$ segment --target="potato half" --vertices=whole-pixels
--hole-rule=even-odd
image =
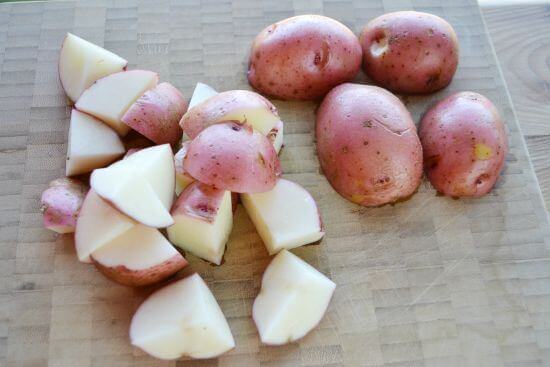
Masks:
[[[326,177],[337,192],[350,201],[365,206],[377,206],[397,201],[408,197],[413,194],[419,185],[422,173],[422,151],[416,128],[408,111],[398,98],[389,92],[379,87],[347,83],[334,88],[324,99],[317,113],[316,128],[317,150],[321,166]]]
[[[248,73],[248,79],[251,85],[262,93],[284,100],[311,100],[320,99],[334,87],[339,84],[353,79],[361,67],[361,47],[357,38],[349,28],[334,19],[318,15],[302,15],[283,20],[269,26],[260,32],[254,40],[250,55]]]

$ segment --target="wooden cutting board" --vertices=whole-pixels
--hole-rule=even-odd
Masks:
[[[152,1],[123,0],[0,4],[0,366],[6,366],[298,366],[539,366],[550,365],[550,230],[537,184],[476,0],[358,0],[336,1],[324,0]],[[238,346],[217,360],[165,362],[152,359],[129,344],[128,325],[135,308],[152,289],[131,290],[106,280],[91,266],[77,262],[71,236],[57,236],[41,228],[38,198],[50,180],[63,175],[70,108],[58,81],[57,68],[58,51],[67,30],[107,48],[130,60],[130,67],[158,70],[162,80],[170,81],[189,97],[197,80],[221,90],[248,88],[245,75],[249,45],[258,31],[273,22],[295,14],[318,13],[337,18],[357,33],[367,21],[384,12],[407,9],[427,11],[445,17],[457,29],[462,53],[458,71],[451,86],[435,95],[404,99],[416,120],[429,104],[457,90],[473,90],[485,94],[497,105],[507,124],[511,145],[504,172],[492,194],[478,200],[454,200],[437,196],[426,181],[415,196],[407,202],[375,209],[360,208],[339,198],[320,173],[312,134],[315,104],[274,101],[285,123],[285,147],[281,158],[286,177],[307,186],[320,205],[327,234],[321,244],[295,249],[297,254],[329,276],[339,285],[322,324],[300,342],[278,348],[261,345],[249,314],[269,257],[245,212],[239,207],[223,265],[216,268],[190,255],[191,266],[184,272],[197,271],[205,278],[227,316]]]

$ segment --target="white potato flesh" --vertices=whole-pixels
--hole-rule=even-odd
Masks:
[[[112,267],[123,266],[130,270],[143,270],[151,268],[160,264],[178,255],[177,251],[158,230],[138,223],[137,225],[96,250],[91,255],[95,261],[106,267]]]
[[[158,82],[158,74],[152,71],[140,70],[133,70],[129,71],[124,71],[112,74],[98,80],[86,90],[82,94],[74,106],[79,110],[91,114],[104,122],[110,126],[122,136],[126,135],[130,129],[121,119],[134,102],[148,90],[154,88]]]
[[[90,253],[91,254],[117,237],[129,230],[137,224],[135,221],[121,213],[110,205],[91,189],[87,194],[80,211],[75,230],[75,245],[78,258],[82,262],[91,263]]]
[[[280,345],[292,342],[303,337],[320,322],[326,311],[336,286],[331,280],[307,263],[288,251],[284,249],[273,259],[263,274],[261,289],[253,304],[253,318],[257,327],[262,342],[271,345]]]
[[[75,109],[72,109],[68,138],[68,143],[66,169],[66,176],[77,175],[87,173],[97,168],[103,167],[111,163],[119,157],[124,154],[125,150],[124,146],[116,132],[99,120],[90,115],[86,114]]]
[[[113,164],[106,168],[96,170],[92,173],[90,181],[91,186],[100,196],[114,205],[117,209],[139,222],[155,228],[164,228],[174,223],[169,211],[174,196],[175,174],[173,156],[170,146],[166,144],[140,150],[124,159]]]
[[[192,96],[188,106],[188,110],[203,102],[207,99],[219,93],[208,85],[200,82],[196,84],[196,85]]]
[[[247,212],[270,254],[274,254],[283,249],[290,249],[320,240],[324,235],[321,224],[321,217],[317,206],[313,198],[306,189],[295,183],[285,179],[278,179],[276,185],[271,191],[253,194],[241,193],[241,200]]]
[[[130,156],[125,160],[125,164],[133,167],[137,173],[145,177],[165,207],[169,209],[173,202],[174,197],[175,173],[174,157],[171,147],[167,144],[163,144],[139,150]]]
[[[146,225],[157,228],[162,228],[171,225],[173,221],[168,211],[147,181],[141,176],[127,167],[121,166],[117,166],[106,169],[95,170],[92,174],[90,183],[92,188],[104,199],[108,201],[120,211],[126,215],[139,222]]]
[[[119,56],[103,48],[70,33],[67,33],[62,45],[59,58],[59,75],[62,86],[66,94],[73,102],[79,98],[83,91],[90,87],[97,80],[111,74],[122,71],[127,66],[127,61]]]
[[[194,274],[188,277],[175,282],[153,293],[137,310],[132,320],[130,328],[130,335],[131,343],[157,358],[170,360],[185,356],[193,358],[213,358],[234,348],[235,343],[228,324],[216,300],[206,284],[198,274]]]
[[[219,265],[221,262],[233,223],[231,195],[230,191],[224,191],[221,197],[212,198],[198,189],[199,183],[192,183],[180,195],[172,211],[173,218],[175,223],[167,229],[169,240],[175,245],[203,259]],[[190,189],[196,193],[188,196],[190,203],[181,195],[187,195]],[[211,208],[202,213],[202,208]]]

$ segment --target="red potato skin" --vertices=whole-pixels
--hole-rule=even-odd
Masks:
[[[269,191],[275,186],[277,176],[281,173],[280,163],[276,152],[268,138],[253,129],[248,125],[235,122],[226,122],[213,125],[202,131],[189,145],[188,151],[183,164],[184,170],[197,180],[220,189],[241,193],[255,193]]]
[[[69,178],[61,178],[51,182],[48,189],[43,192],[41,198],[41,211],[43,214],[43,224],[45,228],[52,229],[58,226],[64,226],[68,228],[68,232],[64,231],[64,233],[74,232],[79,212],[85,197],[89,189],[87,185],[77,180]]]
[[[458,64],[459,53],[457,36],[451,25],[443,19],[432,14],[410,11],[402,11],[383,15],[369,22],[361,32],[360,41],[363,51],[363,66],[366,73],[376,84],[396,93],[411,94],[427,94],[444,88],[451,82]]]
[[[382,88],[371,86],[346,83],[334,88],[324,99],[317,113],[316,128],[317,151],[322,170],[330,183],[337,192],[350,201],[365,206],[378,206],[407,198],[415,192],[420,182],[422,174],[422,149],[411,115],[397,97]]]
[[[283,126],[283,122],[281,121],[279,121],[275,126],[268,134],[267,137],[272,143],[273,144],[277,135],[277,134],[281,129]]]
[[[103,265],[91,257],[94,265],[104,276],[119,284],[132,287],[138,287],[150,285],[161,281],[168,278],[186,266],[188,263],[184,257],[178,253],[171,258],[160,264],[145,270],[131,270],[124,266],[108,267]]]
[[[283,20],[269,26],[260,32],[256,37],[252,45],[249,59],[248,78],[250,85],[263,94],[286,100],[317,100],[321,98],[337,85],[353,79],[361,67],[361,47],[357,38],[350,29],[341,23],[331,18],[318,15],[301,15]]]
[[[266,108],[270,110],[274,116],[278,116],[278,112],[275,106],[269,100],[257,93],[245,90],[229,90],[231,91],[222,92],[210,98],[188,111],[182,118],[179,123],[182,130],[193,140],[201,131],[215,123],[223,122],[223,116],[234,110],[262,108]],[[241,121],[241,123],[246,123],[246,121]]]
[[[487,194],[493,187],[501,172],[508,149],[507,137],[504,125],[495,106],[485,97],[477,93],[471,92],[460,92],[443,99],[427,111],[421,121],[419,134],[423,146],[425,171],[430,181],[438,192],[453,197],[478,197]]]
[[[223,199],[226,190],[216,188],[196,181],[189,185],[186,189],[184,189],[173,205],[170,213],[174,216],[182,214],[200,219],[213,224]]]
[[[173,145],[177,144],[182,135],[179,125],[180,120],[187,110],[187,102],[179,91],[169,83],[164,82],[159,84],[154,89],[149,90],[134,103],[122,118],[123,122],[158,145],[167,143]]]

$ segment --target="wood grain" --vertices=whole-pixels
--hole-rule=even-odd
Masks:
[[[544,366],[550,363],[550,229],[537,182],[475,0],[361,0],[197,1],[100,0],[90,1],[43,2],[0,5],[0,277],[0,366],[322,366],[485,366]],[[242,207],[238,208],[223,265],[216,268],[190,255],[188,272],[198,271],[211,288],[229,322],[238,346],[217,360],[163,362],[152,359],[128,343],[128,326],[134,310],[153,288],[135,290],[111,283],[91,266],[77,262],[72,236],[56,236],[41,227],[38,198],[50,180],[63,176],[69,112],[57,75],[57,58],[62,39],[68,30],[106,47],[130,60],[130,67],[153,68],[188,96],[197,80],[205,82],[220,90],[248,88],[245,73],[251,39],[265,26],[283,18],[302,13],[321,13],[341,20],[357,33],[368,20],[390,10],[414,9],[442,15],[455,26],[462,46],[460,66],[451,87],[431,96],[410,98],[407,105],[416,120],[431,103],[458,90],[472,89],[487,95],[499,107],[509,132],[510,147],[505,170],[494,192],[478,200],[455,200],[439,197],[426,181],[409,201],[376,209],[360,208],[338,197],[320,173],[312,136],[316,104],[274,101],[285,123],[285,146],[281,159],[285,177],[305,185],[319,204],[327,233],[320,245],[302,247],[292,251],[337,282],[336,293],[321,324],[300,342],[277,348],[262,346],[250,316],[252,303],[260,287],[261,275],[270,258]],[[356,80],[366,81],[362,73]]]
[[[511,6],[490,7],[483,10],[484,17],[513,103],[522,132],[526,139],[527,145],[545,201],[546,207],[550,207],[550,140],[550,5],[546,4],[533,5],[528,2],[523,4]]]

